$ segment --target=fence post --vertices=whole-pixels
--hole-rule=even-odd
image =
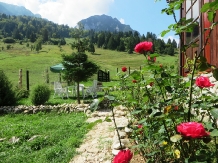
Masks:
[[[45,72],[46,81],[47,85],[49,82],[49,75],[48,70],[47,68]]]
[[[26,74],[26,79],[27,89],[29,92],[29,71],[27,69]]]
[[[22,69],[19,70],[19,75],[18,88],[20,88],[21,90],[22,86]]]
[[[59,73],[59,81],[61,84],[61,73]]]
[[[108,80],[110,83],[110,71],[108,69]]]

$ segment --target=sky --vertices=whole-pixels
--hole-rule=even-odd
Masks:
[[[0,2],[22,6],[29,10],[35,14],[40,14],[42,17],[54,22],[54,23],[67,25],[71,27],[75,27],[80,20],[85,19],[91,16],[96,15],[100,15],[104,14],[118,19],[122,23],[130,26],[133,30],[137,30],[141,35],[150,32],[155,33],[159,39],[160,37],[160,33],[167,28],[170,24],[174,23],[173,17],[165,14],[161,14],[161,10],[167,7],[166,0],[153,0],[0,0]],[[174,39],[179,42],[178,36],[175,36],[172,31],[163,38],[166,42],[169,38]],[[178,11],[176,15],[178,19],[179,17]]]

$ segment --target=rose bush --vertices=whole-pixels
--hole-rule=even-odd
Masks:
[[[202,54],[208,42],[200,46],[202,47],[194,56],[194,58],[188,58],[186,68],[189,67],[189,75],[185,78],[178,74],[177,67],[173,65],[165,65],[158,60],[159,55],[152,51],[152,47],[153,43],[145,41],[140,43],[135,46],[135,52],[142,54],[146,57],[145,64],[141,70],[136,70],[128,74],[122,72],[118,74],[120,80],[119,87],[121,88],[116,97],[107,96],[112,108],[116,105],[123,105],[129,110],[129,126],[133,131],[130,137],[134,143],[134,150],[138,152],[144,159],[146,163],[161,162],[176,162],[181,163],[186,162],[190,163],[205,162],[215,163],[218,162],[217,154],[218,152],[218,125],[217,121],[218,117],[218,96],[207,88],[215,86],[208,78],[203,76],[197,77],[200,72],[212,69],[213,77],[218,81],[218,68],[209,64]],[[170,28],[162,33],[166,33],[172,29],[179,35],[185,32],[190,32],[196,24],[191,20],[182,19],[177,23],[168,27]],[[210,20],[215,17],[217,8],[212,7],[217,5],[218,1],[214,1],[203,6],[202,12],[209,12]],[[183,0],[170,2],[169,8],[162,10],[168,14],[172,14],[175,8],[179,9]],[[195,43],[191,43],[180,48],[182,54],[186,54],[186,50],[190,47],[196,47]],[[206,29],[210,35],[216,23],[211,22],[211,27]],[[132,80],[137,80],[137,83],[133,83]],[[211,37],[209,35],[207,39]],[[202,89],[197,89],[198,87]]]
[[[182,136],[194,138],[200,138],[211,135],[208,133],[210,132],[206,132],[202,124],[201,123],[193,122],[185,122],[187,123],[182,123],[177,126],[177,130]]]

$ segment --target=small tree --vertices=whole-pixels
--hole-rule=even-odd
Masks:
[[[90,43],[89,46],[88,51],[92,53],[93,55],[95,52],[95,48],[93,43]]]
[[[16,95],[13,89],[12,89],[13,87],[11,83],[8,79],[4,72],[1,69],[0,72],[0,88],[1,86],[0,91],[0,106],[10,106],[16,104]]]
[[[69,83],[73,81],[76,82],[77,86],[77,100],[80,105],[80,101],[79,86],[80,82],[85,81],[96,73],[98,73],[97,72],[99,68],[96,64],[87,60],[88,58],[86,54],[81,52],[76,52],[78,53],[73,52],[72,55],[64,55],[62,56],[63,60],[63,64],[65,68],[63,78]]]
[[[72,44],[72,48],[75,49],[73,48],[77,49],[77,53],[73,52],[72,55],[62,55],[63,60],[63,64],[65,68],[63,78],[69,83],[74,82],[72,81],[76,82],[77,86],[77,100],[80,105],[80,101],[79,86],[80,82],[85,81],[86,81],[97,72],[99,68],[95,63],[88,61],[88,57],[85,53],[85,50],[88,50],[88,40],[86,39],[81,40],[80,38],[84,37],[83,36],[83,29],[84,29],[82,24],[78,24],[78,29],[75,30],[72,34],[72,35],[77,41]]]

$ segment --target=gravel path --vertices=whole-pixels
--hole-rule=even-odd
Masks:
[[[69,162],[71,163],[111,163],[111,161],[113,157],[111,151],[111,146],[114,133],[113,124],[112,122],[103,122],[98,124],[90,131],[88,133],[84,142],[77,151],[79,152],[79,155],[78,155]]]

